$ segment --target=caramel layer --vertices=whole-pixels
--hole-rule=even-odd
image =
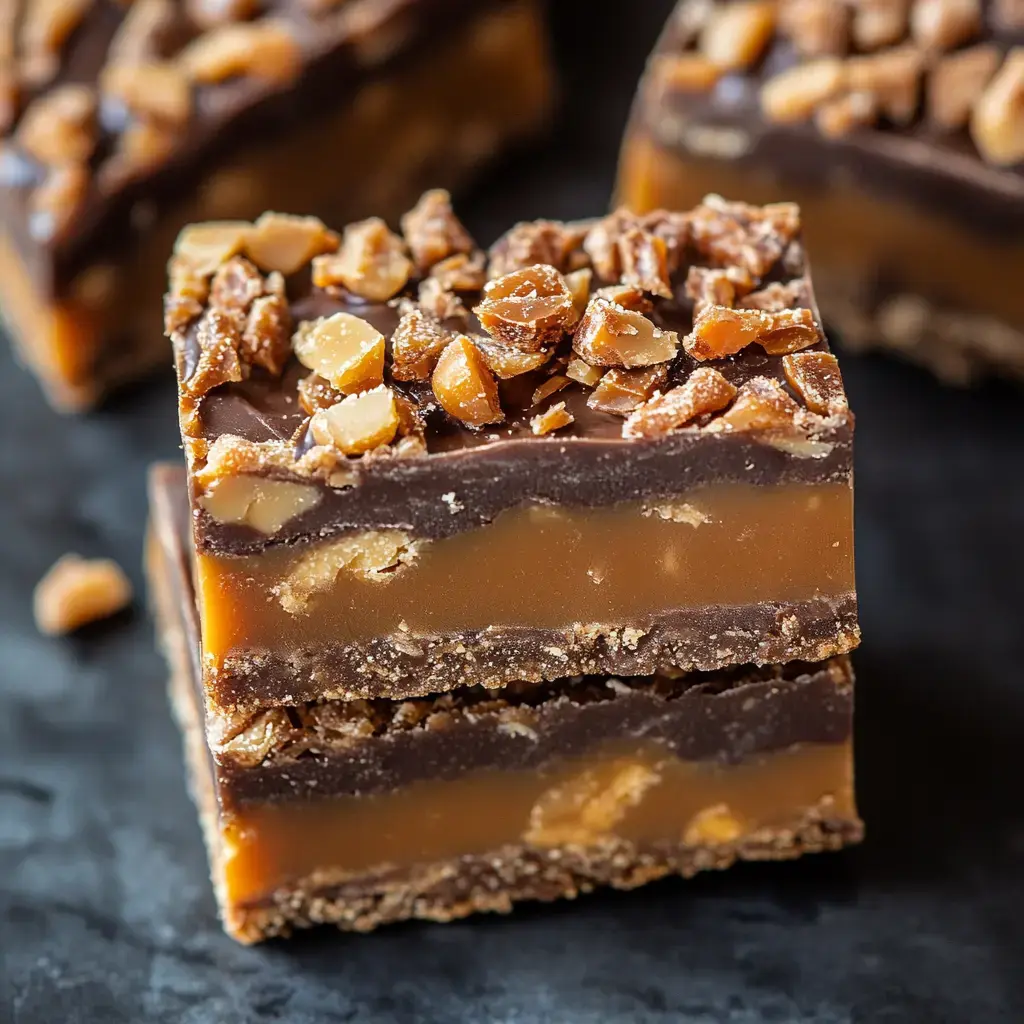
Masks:
[[[826,595],[844,595],[854,591],[852,489],[844,483],[765,486],[719,483],[669,500],[592,509],[534,506],[504,512],[491,525],[420,545],[408,537],[397,555],[395,534],[364,534],[368,560],[380,542],[394,569],[374,574],[359,569],[350,537],[298,550],[275,549],[251,556],[198,555],[196,576],[205,657],[219,663],[227,655],[329,641],[346,643],[393,635],[415,637],[507,626],[566,629],[576,623],[639,624],[661,611],[705,606],[798,601]]]
[[[662,147],[639,129],[630,134],[623,152],[618,185],[618,200],[639,211],[658,208],[687,209],[710,192],[753,203],[792,201],[801,206],[808,250],[821,269],[891,283],[943,301],[944,306],[983,311],[1004,318],[1009,325],[1024,327],[1024,304],[1020,299],[1019,282],[1024,266],[1024,245],[1019,241],[1005,244],[968,232],[951,220],[925,214],[910,205],[879,198],[852,184],[830,181],[824,190],[774,176],[770,169],[702,159]],[[826,318],[830,315],[828,288],[817,288]]]
[[[181,226],[204,220],[253,219],[268,208],[319,214],[338,224],[372,213],[396,218],[425,186],[457,185],[473,167],[492,155],[499,145],[533,128],[547,110],[552,86],[541,19],[533,0],[522,0],[482,16],[400,70],[361,86],[333,115],[301,127],[287,137],[254,138],[242,155],[219,166],[188,201],[176,205],[138,237],[134,250],[85,269],[58,298],[50,298],[31,280],[10,240],[0,230],[0,305],[8,315],[24,361],[40,376],[53,404],[73,411],[93,403],[104,390],[169,358],[163,334],[161,297],[166,283],[166,261]]]
[[[842,744],[798,746],[732,766],[687,762],[661,756],[656,747],[619,744],[538,772],[482,772],[447,782],[423,781],[386,795],[264,805],[248,809],[222,824],[222,895],[232,904],[259,903],[280,888],[312,877],[325,886],[358,876],[401,870],[523,843],[538,849],[590,847],[612,840],[625,840],[639,848],[665,842],[698,848],[740,842],[762,830],[784,830],[804,820],[812,809],[822,809],[829,819],[856,821],[850,742]]]

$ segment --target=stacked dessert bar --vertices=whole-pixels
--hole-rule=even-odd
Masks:
[[[622,154],[619,199],[637,211],[694,203],[710,188],[764,202],[795,198],[808,216],[809,240],[823,313],[848,347],[882,347],[928,366],[946,380],[962,383],[989,372],[1024,378],[1024,306],[1018,285],[1024,270],[1024,2],[1015,0],[681,0],[648,64]]]
[[[186,469],[158,466],[151,479],[150,577],[223,919],[230,934],[249,942],[321,921],[361,930],[411,916],[445,921],[477,910],[507,910],[516,899],[570,896],[599,884],[630,887],[664,875],[838,847],[861,836],[852,790],[852,676],[846,655],[858,642],[853,572],[851,418],[837,364],[824,339],[802,250],[800,212],[793,204],[755,207],[710,196],[687,213],[615,214],[585,223],[522,222],[483,252],[453,213],[446,192],[430,191],[401,219],[400,234],[373,218],[333,232],[314,219],[271,214],[256,223],[196,224],[180,235],[171,264],[165,326],[175,346]]]
[[[158,311],[168,253],[179,230],[191,221],[230,218],[254,219],[266,208],[288,209],[349,220],[376,211],[397,217],[429,183],[455,184],[502,145],[534,130],[546,115],[552,85],[543,28],[536,0],[92,0],[1,0],[0,5],[0,306],[22,359],[38,375],[52,403],[63,410],[82,410],[122,381],[167,364]]]

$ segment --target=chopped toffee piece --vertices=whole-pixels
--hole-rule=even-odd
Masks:
[[[1024,310],[1017,285],[1024,270],[1024,38],[1017,0],[776,0],[678,0],[638,91],[620,162],[618,200],[639,214],[662,207],[686,210],[709,189],[766,203],[795,198],[807,214],[807,231],[823,313],[849,349],[884,348],[929,367],[945,380],[960,384],[993,373],[1024,379]],[[786,281],[756,285],[714,269],[697,268],[687,286],[702,328],[717,345],[739,344],[757,325],[735,311],[752,308],[778,314],[810,307],[805,296],[772,296]],[[728,262],[763,278],[762,258],[778,259],[786,204],[774,204],[773,243],[743,242]],[[802,318],[773,342],[775,354],[800,351],[817,326]],[[730,240],[730,233],[691,223],[692,239],[707,252]],[[743,232],[752,236],[753,221],[738,217]],[[697,352],[698,337],[683,342]]]
[[[264,210],[302,207],[340,221],[376,213],[396,218],[427,183],[458,185],[498,149],[538,129],[549,109],[552,85],[542,14],[535,0],[364,0],[346,5],[335,0],[5,0],[0,5],[0,307],[20,358],[36,373],[55,407],[75,411],[91,406],[107,391],[154,369],[167,354],[157,324],[166,253],[184,223],[222,221],[206,241],[244,254],[261,271],[292,273],[312,260],[316,285],[379,303],[400,292],[411,274],[461,255],[473,256],[471,241],[451,215],[446,191],[428,193],[398,238],[377,217],[352,224],[340,248],[317,220],[268,213],[238,237],[237,219],[253,220]],[[458,288],[483,262],[462,269],[454,262],[438,271],[445,288]],[[274,301],[256,302],[255,317],[272,315]],[[167,313],[188,318],[188,304]]]
[[[581,224],[520,223],[484,253],[456,218],[445,193],[433,192],[401,220],[401,235],[374,218],[336,232],[315,221],[274,217],[293,241],[252,251],[259,222],[186,229],[172,259],[167,309],[179,376],[182,435],[188,463],[206,684],[216,705],[242,708],[316,697],[394,697],[582,673],[649,674],[666,667],[709,670],[736,663],[817,660],[845,652],[857,643],[852,554],[852,418],[825,342],[802,256],[799,210],[787,202],[760,208],[711,196],[690,211],[635,216],[624,211]],[[436,292],[423,293],[445,261],[446,273],[475,268],[458,282],[451,314],[439,315]],[[344,284],[306,271],[337,260],[357,268]],[[696,509],[701,523],[648,514],[666,505]],[[389,278],[377,291],[357,281],[363,273]]]
[[[446,921],[480,911],[508,911],[516,901],[571,896],[601,884],[627,889],[669,874],[685,876],[745,859],[786,859],[859,841],[862,833],[854,798],[851,754],[853,678],[847,659],[681,675],[624,678],[591,676],[546,683],[513,683],[497,691],[475,686],[417,700],[309,701],[233,714],[209,707],[202,682],[199,619],[191,586],[183,474],[175,467],[158,467],[151,478],[152,518],[147,568],[163,647],[171,667],[170,696],[184,735],[192,789],[202,820],[221,917],[228,934],[247,944],[321,922],[361,931],[410,917]]]

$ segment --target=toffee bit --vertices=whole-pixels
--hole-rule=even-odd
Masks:
[[[665,435],[690,423],[697,418],[723,409],[737,396],[737,388],[718,371],[709,367],[697,367],[683,384],[661,394],[657,394],[630,414],[623,425],[622,433],[625,438],[654,438]]]
[[[567,410],[564,402],[557,402],[543,412],[531,418],[530,423],[531,430],[534,435],[542,436],[573,423],[575,418]]]
[[[503,420],[497,385],[480,352],[466,336],[459,336],[448,343],[438,359],[431,378],[432,389],[442,409],[455,419],[468,425],[477,427]]]
[[[423,273],[454,254],[467,254],[474,251],[475,243],[452,209],[449,193],[442,189],[436,189],[424,193],[414,208],[404,215],[401,220],[402,230],[418,270]]]
[[[642,369],[628,370],[615,368],[608,371],[601,379],[587,401],[588,406],[598,411],[625,416],[647,401],[658,390],[664,385],[668,377],[668,367],[662,364]]]

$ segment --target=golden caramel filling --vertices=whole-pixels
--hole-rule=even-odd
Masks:
[[[650,745],[613,744],[590,755],[534,771],[481,771],[448,781],[423,780],[382,795],[338,797],[250,806],[234,814],[221,825],[221,865],[225,898],[230,903],[255,903],[270,896],[278,888],[312,878],[325,886],[363,875],[405,869],[522,844],[535,847],[589,846],[614,838],[642,845],[662,841],[702,847],[737,842],[762,830],[793,828],[817,809],[833,820],[855,820],[851,743],[832,745],[800,745],[730,766],[679,760]]]
[[[757,204],[786,199],[801,207],[808,252],[813,253],[820,283],[831,267],[873,279],[880,273],[891,278],[896,285],[917,289],[922,296],[941,299],[944,305],[989,312],[1005,319],[1008,324],[1024,326],[1018,283],[1024,264],[1024,245],[1019,241],[1001,243],[981,238],[950,220],[918,210],[909,202],[881,199],[855,186],[832,181],[817,189],[795,181],[779,181],[756,170],[672,152],[637,130],[629,138],[623,153],[618,186],[618,201],[639,212],[660,208],[687,209],[711,191]],[[827,319],[829,313],[827,288],[818,287]]]
[[[141,235],[128,262],[88,267],[58,301],[38,292],[9,240],[0,232],[0,307],[9,318],[24,359],[43,379],[56,404],[71,409],[91,403],[107,381],[96,381],[95,375],[118,376],[111,367],[124,365],[124,377],[167,360],[160,298],[165,288],[167,259],[182,224],[212,220],[253,219],[267,209],[317,210],[339,223],[371,211],[397,215],[423,186],[442,180],[455,184],[458,176],[489,155],[501,139],[531,128],[546,108],[551,86],[541,23],[533,0],[521,0],[472,21],[440,43],[432,42],[423,58],[404,63],[403,69],[363,85],[333,116],[302,127],[283,138],[255,139],[236,160],[218,166],[187,201],[175,205]]]
[[[388,635],[415,636],[507,626],[564,629],[578,623],[639,624],[663,611],[718,604],[737,605],[766,601],[790,602],[853,592],[852,490],[846,483],[762,486],[718,483],[672,498],[593,509],[534,505],[505,511],[492,524],[441,540],[417,542],[398,531],[370,532],[295,549],[274,549],[248,556],[198,554],[196,576],[205,656],[216,660],[245,651],[287,650],[294,645],[357,642]],[[359,536],[366,537],[366,552],[358,550]]]

